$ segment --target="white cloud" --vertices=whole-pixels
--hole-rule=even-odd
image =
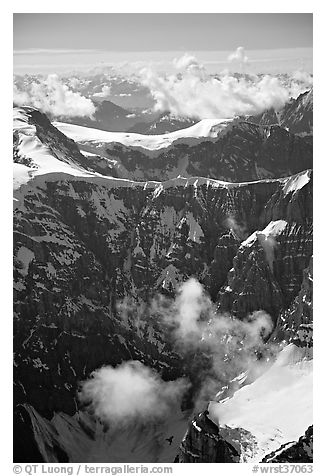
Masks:
[[[214,353],[216,352],[217,337],[223,337],[227,334],[231,335],[248,347],[251,347],[262,343],[262,338],[267,337],[272,330],[273,324],[269,315],[263,311],[258,311],[249,315],[246,319],[242,320],[236,319],[227,314],[217,313],[211,300],[204,290],[203,286],[194,278],[191,278],[181,285],[173,306],[168,314],[165,309],[163,315],[167,322],[174,324],[175,328],[175,336],[182,346],[200,346],[204,340],[206,345],[211,346]],[[240,349],[239,341],[237,345]]]
[[[97,97],[104,98],[109,97],[111,94],[111,87],[107,85],[104,85],[102,88],[102,90],[100,92],[96,93],[93,94],[93,97]]]
[[[188,386],[185,379],[181,379],[171,382],[166,382],[153,370],[147,367],[138,361],[127,361],[116,367],[107,366],[94,371],[90,379],[82,383],[82,388],[79,395],[80,401],[88,405],[100,419],[113,425],[128,425],[136,421],[151,421],[164,417],[180,399]]]
[[[204,75],[205,77],[206,73],[205,69],[203,65],[199,63],[196,57],[190,55],[186,53],[178,59],[179,58],[175,58],[173,61],[173,65],[177,70],[189,72],[191,74],[200,76]]]
[[[147,421],[162,418],[180,404],[181,397],[189,390],[195,395],[196,404],[198,408],[212,398],[225,384],[243,372],[249,372],[254,378],[268,366],[270,357],[279,350],[279,346],[264,342],[274,328],[271,318],[265,311],[256,311],[242,321],[227,314],[218,313],[214,305],[202,286],[194,277],[182,284],[174,300],[158,295],[148,306],[144,303],[134,303],[129,298],[118,304],[120,317],[126,324],[134,326],[136,333],[148,322],[148,316],[155,316],[155,321],[166,333],[166,338],[174,344],[174,348],[186,361],[190,378],[192,374],[190,369],[193,363],[196,372],[200,371],[196,386],[190,389],[190,385],[186,379],[179,379],[172,382],[166,382],[154,371],[139,362],[131,361],[123,363],[115,368],[107,366],[93,372],[91,378],[82,384],[80,400],[91,408],[98,417],[112,424],[129,424],[133,421]]]
[[[240,46],[235,50],[235,51],[228,56],[228,61],[231,62],[235,62],[241,65],[248,63],[248,58],[245,53],[244,47]]]
[[[181,353],[195,355],[198,360],[202,354],[207,359],[201,371],[202,382],[198,388],[194,389],[197,395],[196,405],[199,409],[220,390],[223,385],[227,384],[234,378],[243,372],[249,372],[252,378],[256,378],[270,363],[270,357],[279,351],[279,346],[271,343],[265,343],[273,328],[272,318],[264,311],[260,310],[248,315],[245,319],[241,320],[230,315],[217,312],[215,306],[205,292],[201,284],[195,279],[191,279],[182,284],[174,304],[169,310],[165,305],[162,310],[163,319],[174,327],[174,335],[177,347]],[[263,358],[257,359],[257,351]]]
[[[17,86],[14,86],[14,102],[21,107],[25,105],[34,107],[45,113],[49,113],[57,117],[64,116],[87,116],[91,117],[95,112],[95,107],[91,100],[83,96],[78,92],[73,91],[66,85],[62,83],[57,74],[52,74],[38,81],[33,81],[28,85],[24,91],[18,89]]]
[[[283,107],[285,103],[307,89],[306,82],[294,77],[286,85],[279,77],[267,75],[262,76],[248,75],[239,77],[228,73],[215,77],[208,75],[204,67],[192,56],[187,55],[173,61],[174,65],[177,70],[177,74],[169,74],[161,73],[150,68],[145,68],[140,71],[140,80],[144,86],[149,88],[156,103],[154,108],[159,111],[169,110],[175,116],[192,117],[200,119],[211,118],[231,118],[237,115],[256,114],[273,107],[277,109]],[[243,62],[247,62],[243,50],[238,48],[235,55]]]

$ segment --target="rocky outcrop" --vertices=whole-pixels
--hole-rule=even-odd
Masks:
[[[283,220],[283,228],[276,235],[257,232],[251,237],[243,242],[238,249],[233,261],[233,268],[228,272],[227,283],[220,291],[217,298],[219,308],[223,311],[230,311],[240,319],[257,309],[264,309],[276,319],[281,310],[285,310],[299,293],[302,281],[303,271],[309,262],[312,252],[312,232],[311,225],[305,225],[289,224]],[[280,221],[270,222],[278,225]]]
[[[313,89],[301,94],[294,100],[287,104],[284,108],[282,116],[282,125],[287,128],[292,132],[296,134],[312,134],[313,128]]]
[[[300,290],[290,307],[280,314],[273,334],[275,339],[282,339],[298,341],[303,341],[303,344],[312,347],[313,306],[313,275],[312,256],[308,265],[303,271],[303,278]]]
[[[249,117],[248,120],[260,125],[272,125],[276,124],[288,129],[291,133],[303,135],[308,135],[312,134],[313,126],[313,90],[311,89],[301,94],[295,99],[293,99],[289,102],[280,110],[276,111],[272,108],[258,115]]]
[[[301,436],[297,442],[291,442],[287,444],[283,445],[277,450],[268,455],[263,458],[262,463],[313,463],[313,426],[310,426],[302,437]]]
[[[223,437],[223,432],[208,417],[208,412],[204,411],[193,418],[189,425],[188,430],[180,445],[180,449],[175,461],[179,463],[238,463],[240,458],[239,448],[236,448],[235,443],[229,441]]]

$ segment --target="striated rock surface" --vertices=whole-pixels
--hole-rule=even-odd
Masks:
[[[56,445],[57,429],[52,420],[60,412],[65,414],[64,432],[78,409],[76,395],[79,383],[102,365],[116,365],[125,360],[138,360],[159,371],[164,379],[171,380],[186,374],[194,383],[205,363],[196,354],[190,363],[179,355],[172,342],[168,327],[148,310],[148,304],[157,293],[172,298],[180,283],[193,276],[203,283],[220,310],[242,318],[256,310],[265,310],[274,318],[276,338],[290,334],[294,338],[301,325],[311,323],[310,260],[312,252],[312,172],[303,169],[310,161],[310,150],[304,139],[295,137],[278,127],[266,129],[243,122],[237,123],[221,138],[192,146],[179,144],[162,153],[161,162],[151,162],[161,170],[161,177],[167,177],[165,166],[171,158],[191,154],[187,174],[195,176],[185,178],[179,177],[163,182],[125,180],[112,177],[123,170],[134,171],[133,177],[155,176],[147,166],[144,157],[128,149],[128,160],[124,157],[88,156],[81,153],[76,143],[59,132],[44,115],[31,108],[24,108],[14,135],[14,160],[18,171],[24,170],[24,181],[16,183],[14,198],[14,380],[16,461],[27,461],[29,447],[34,462],[46,457],[39,450],[50,427]],[[230,436],[200,413],[191,429],[191,443],[180,456],[180,460],[189,458],[198,461],[238,461],[240,452]],[[251,181],[259,177],[253,157],[277,177],[296,171],[300,172],[289,177]],[[56,461],[66,461],[65,445],[60,445],[51,452]],[[36,421],[43,428],[39,443],[35,446]],[[199,173],[212,177],[230,177],[230,182],[198,177]],[[78,426],[78,434],[88,431]],[[56,168],[59,163],[70,169]],[[250,182],[230,183],[237,179]],[[171,176],[176,176],[172,166]]]
[[[313,314],[313,279],[312,256],[308,265],[303,271],[303,278],[300,290],[290,307],[280,314],[273,335],[279,339],[293,339],[298,342],[299,346],[301,341],[305,345],[312,347],[312,336]]]
[[[207,416],[208,412],[204,411],[196,416],[191,422],[187,432],[180,445],[180,449],[175,461],[179,463],[238,463],[240,458],[239,450],[234,443],[223,437],[223,432]]]

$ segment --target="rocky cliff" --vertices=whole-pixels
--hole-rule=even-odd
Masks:
[[[157,295],[173,297],[180,283],[193,276],[204,285],[220,310],[242,319],[249,313],[263,309],[273,317],[277,329],[286,326],[297,329],[301,322],[302,308],[310,320],[309,290],[312,224],[312,172],[304,169],[312,163],[310,144],[279,127],[263,128],[245,122],[235,125],[221,139],[199,143],[193,147],[179,144],[155,159],[116,146],[110,150],[111,162],[99,154],[90,158],[81,153],[77,144],[53,127],[45,116],[34,110],[25,108],[14,133],[14,160],[18,171],[25,174],[23,180],[19,175],[14,198],[14,378],[16,461],[26,461],[29,446],[31,458],[46,458],[40,448],[49,428],[56,461],[66,461],[68,448],[54,436],[68,426],[55,427],[57,413],[63,413],[65,423],[80,410],[76,395],[80,381],[102,365],[116,365],[126,360],[138,360],[159,371],[165,380],[172,380],[186,373],[193,383],[205,362],[193,366],[175,347],[166,324],[148,310],[147,304]],[[240,449],[202,413],[192,425],[190,437],[183,443],[180,461],[237,461]],[[169,164],[185,155],[190,157],[187,168],[188,178],[179,177],[163,182]],[[119,175],[115,160],[123,164],[129,178],[138,176],[134,170],[142,170],[142,179],[153,176],[151,169],[160,170],[160,182],[128,180],[112,176]],[[273,170],[272,178],[258,179],[257,162],[265,170]],[[208,177],[229,178],[230,182],[198,177],[199,173]],[[88,430],[81,424],[77,431],[87,434]],[[41,424],[43,438],[36,438]],[[45,157],[47,168],[42,173]],[[289,177],[283,175],[299,172]]]
[[[188,431],[180,445],[180,451],[175,461],[179,463],[238,463],[240,458],[240,453],[235,442],[227,438],[223,437],[223,431],[207,417],[208,412],[204,411],[196,416],[190,423]]]
[[[258,115],[249,117],[248,120],[261,125],[269,125],[278,124],[295,134],[306,135],[312,135],[313,129],[313,88],[301,94],[295,99],[293,99],[289,102],[280,110],[271,109]]]

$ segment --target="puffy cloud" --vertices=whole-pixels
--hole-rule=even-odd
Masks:
[[[207,313],[211,306],[211,303],[209,299],[205,294],[201,285],[196,279],[191,278],[181,286],[175,302],[176,312],[170,316],[176,325],[176,337],[184,344],[194,339],[197,340],[201,338],[202,331],[201,324],[199,320],[202,313]]]
[[[70,88],[78,91],[83,85],[83,81],[79,78],[74,77],[70,78],[67,79],[67,83]]]
[[[199,64],[193,56],[185,55],[178,60],[174,60],[174,65],[177,69],[177,73],[168,75],[146,67],[140,71],[140,80],[144,86],[149,88],[155,101],[155,109],[159,111],[169,110],[173,115],[181,117],[192,117],[200,119],[211,118],[231,118],[237,115],[257,114],[272,107],[276,109],[283,107],[285,103],[307,89],[306,84],[292,77],[287,84],[279,77],[267,75],[261,76],[250,75],[236,76],[228,73],[215,77],[207,74],[203,66]],[[246,57],[243,50],[237,48],[237,56],[244,62]]]
[[[120,316],[129,325],[133,325],[138,330],[144,326],[143,315],[152,316],[156,323],[163,326],[167,333],[167,341],[173,340],[175,350],[187,361],[187,373],[193,385],[190,391],[198,408],[214,396],[226,384],[243,372],[250,374],[250,378],[254,378],[258,375],[270,364],[272,356],[278,352],[280,346],[265,341],[273,330],[273,323],[271,318],[265,311],[260,310],[248,315],[245,319],[240,320],[228,314],[218,312],[215,305],[206,293],[202,285],[195,278],[191,278],[181,285],[174,300],[159,295],[147,306],[125,301],[119,305]]]
[[[79,395],[80,401],[84,403],[102,420],[112,425],[127,426],[136,421],[152,421],[164,417],[180,400],[188,385],[185,379],[181,379],[171,382],[166,382],[153,370],[147,367],[138,361],[128,361],[114,368],[110,366],[103,367],[93,372],[90,379],[82,383],[81,391]]]
[[[297,70],[299,71],[295,71],[292,75],[293,80],[297,81],[304,84],[308,87],[312,87],[313,83],[313,78],[312,74],[302,70]]]
[[[309,90],[313,85],[313,76],[309,73],[305,71],[299,70],[293,73],[290,79],[290,87],[291,95],[292,97],[296,97],[303,92]]]
[[[26,105],[35,107],[43,112],[48,113],[57,117],[64,116],[68,117],[73,116],[87,116],[91,117],[95,112],[95,106],[91,100],[83,96],[78,92],[73,91],[66,85],[62,83],[57,74],[50,74],[47,78],[33,81],[27,85],[25,90],[23,91],[14,86],[14,103],[20,106]]]
[[[250,372],[253,379],[265,369],[269,359],[276,351],[276,346],[263,343],[271,333],[273,326],[270,316],[263,311],[257,311],[241,321],[229,315],[219,313],[199,282],[192,278],[181,285],[174,300],[159,295],[148,307],[145,303],[136,304],[129,300],[120,303],[119,309],[122,313],[121,317],[128,323],[130,318],[136,332],[143,328],[144,315],[152,317],[158,325],[163,326],[174,343],[175,348],[188,364],[189,379],[193,382],[193,371],[196,375],[195,386],[191,387],[188,379],[182,378],[172,381],[164,381],[157,372],[138,361],[127,361],[115,367],[105,366],[94,371],[88,380],[82,382],[79,397],[80,402],[99,418],[114,427],[118,425],[124,427],[139,423],[147,423],[162,419],[179,407],[183,398],[189,396],[189,390],[194,397],[197,408],[201,408],[226,384],[243,372]]]
[[[109,97],[111,94],[111,87],[107,85],[104,85],[102,88],[102,90],[100,92],[96,93],[93,94],[93,97],[97,97],[104,98]]]
[[[240,46],[235,50],[235,51],[228,56],[228,61],[231,62],[236,62],[242,65],[246,64],[248,62],[248,58],[245,53],[244,47]]]
[[[181,353],[190,356],[190,360],[194,360],[194,364],[197,373],[199,361],[203,358],[201,373],[196,379],[201,381],[197,388],[193,389],[196,396],[196,406],[200,408],[219,391],[234,378],[244,372],[248,373],[248,378],[254,379],[265,370],[271,362],[270,358],[279,351],[279,346],[271,343],[265,343],[273,328],[272,318],[264,311],[260,310],[248,315],[245,319],[240,320],[228,314],[219,313],[199,282],[192,278],[181,286],[173,306],[169,310],[166,305],[162,309],[162,315],[164,320],[174,327],[173,333],[177,347]]]
[[[20,106],[21,105],[27,105],[29,102],[29,96],[27,92],[23,90],[19,90],[16,85],[15,83],[13,87],[13,91],[14,103],[15,103]]]
[[[263,311],[258,311],[249,315],[246,319],[242,320],[236,319],[227,314],[217,313],[213,304],[209,297],[205,292],[203,287],[195,278],[191,278],[181,285],[172,308],[168,314],[164,308],[164,319],[168,322],[173,324],[175,329],[174,331],[176,340],[183,346],[200,346],[204,341],[206,346],[208,345],[214,353],[217,351],[218,336],[223,338],[226,335],[231,335],[241,342],[247,348],[262,344],[262,339],[268,336],[273,328],[273,323],[269,315]],[[240,348],[238,341],[236,345]]]
[[[204,66],[198,62],[197,58],[186,53],[187,54],[185,54],[179,58],[175,58],[173,61],[173,66],[178,70],[182,71],[186,71],[193,75],[206,76],[206,72]]]

